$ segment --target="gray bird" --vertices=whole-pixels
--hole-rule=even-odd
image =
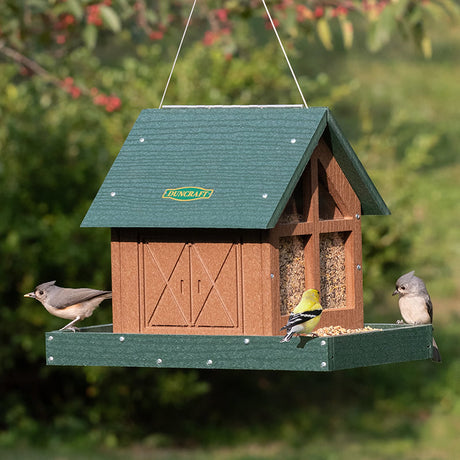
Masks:
[[[396,283],[396,288],[392,295],[399,294],[399,307],[404,321],[409,324],[432,324],[433,318],[433,308],[431,300],[426,288],[425,284],[422,279],[414,275],[414,270],[399,277]],[[432,359],[437,362],[441,362],[441,357],[435,340],[433,337],[433,352]]]
[[[51,281],[39,285],[31,292],[23,296],[34,298],[41,302],[47,311],[55,316],[66,319],[71,319],[72,321],[59,330],[68,329],[73,331],[77,330],[73,326],[77,321],[82,320],[91,316],[93,312],[103,300],[112,298],[112,292],[108,291],[96,290],[88,288],[80,288],[76,289],[59,287],[55,285],[56,281]]]

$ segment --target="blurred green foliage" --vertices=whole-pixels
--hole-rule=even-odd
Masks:
[[[432,60],[426,60],[394,32],[420,29],[422,18],[444,22],[446,10],[454,17],[458,9],[455,2],[392,2],[384,17],[351,12],[343,19],[353,24],[353,47],[346,46],[345,25],[328,12],[326,25],[319,26],[315,18],[305,22],[293,20],[288,9],[276,11],[287,24],[288,51],[309,105],[329,105],[394,215],[389,217],[363,217],[365,316],[367,321],[394,321],[400,316],[390,296],[396,276],[414,268],[427,282],[436,299],[436,337],[445,363],[420,362],[324,374],[93,368],[49,368],[44,365],[44,331],[61,327],[62,321],[49,315],[38,303],[21,297],[38,283],[54,279],[62,286],[110,288],[109,229],[79,229],[80,222],[141,109],[158,106],[189,5],[162,1],[147,14],[147,23],[140,27],[135,2],[104,2],[103,25],[88,24],[88,7],[96,3],[76,1],[4,3],[0,44],[38,61],[46,73],[34,73],[19,57],[1,53],[0,68],[0,338],[0,447],[20,449],[31,445],[49,449],[117,448],[138,441],[146,450],[159,447],[267,443],[267,450],[238,458],[337,458],[336,451],[376,458],[437,458],[435,454],[419,457],[420,450],[431,452],[427,439],[438,439],[437,450],[455,444],[448,427],[460,425],[460,363],[456,344],[458,312],[442,312],[440,305],[459,291],[458,201],[458,61],[460,32],[457,26],[446,33],[441,26],[435,27]],[[203,8],[185,43],[166,97],[165,104],[260,104],[299,103],[299,97],[271,30],[266,29],[261,11],[251,15],[251,2],[223,2],[233,14],[231,40],[224,34],[208,46],[203,46],[203,26],[218,4]],[[64,49],[56,41],[56,30],[44,27],[51,16],[60,19],[71,11],[80,22],[70,27]],[[102,305],[84,325],[111,322],[110,307]],[[97,103],[95,97],[101,94],[121,99],[121,108]],[[416,41],[427,56],[426,32]],[[34,15],[29,19],[21,5],[28,5]],[[159,27],[171,13],[173,17],[164,30]],[[322,2],[307,2],[312,13]],[[227,458],[224,453],[214,452],[209,458]]]

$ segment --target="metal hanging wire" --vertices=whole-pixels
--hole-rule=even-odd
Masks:
[[[267,6],[265,0],[261,0],[272,27],[277,39],[293,78],[302,100],[304,107],[308,108],[307,104],[301,89],[294,71],[291,65],[288,57],[271,15]],[[165,96],[170,83],[171,78],[181,49],[184,41],[185,36],[189,26],[191,19],[197,0],[194,0],[185,26],[183,34],[181,38],[171,70],[168,78],[166,84],[159,106],[159,108],[162,108]]]
[[[270,13],[266,4],[265,0],[261,0],[263,4],[272,27],[275,34],[278,40],[280,46],[285,58],[300,95],[305,108],[309,108],[306,102],[299,84],[294,71],[291,65],[288,57],[284,47],[278,33]]]
[[[197,0],[194,0],[187,20],[181,40],[170,72],[160,103],[159,108],[161,108],[172,76],[178,57],[189,25],[191,20],[192,15],[196,4]]]

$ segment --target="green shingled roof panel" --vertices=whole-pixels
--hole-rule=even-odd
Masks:
[[[265,106],[259,107],[193,107],[148,109],[141,112],[81,224],[85,227],[224,228],[244,228],[259,229],[270,228],[275,225],[322,134],[329,129],[334,154],[361,201],[364,213],[387,214],[388,210],[355,154],[332,118],[327,108],[305,108],[297,106]]]

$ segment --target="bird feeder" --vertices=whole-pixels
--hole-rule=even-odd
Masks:
[[[431,326],[377,325],[380,331],[311,340],[302,337],[285,344],[279,344],[280,330],[305,289],[312,288],[319,290],[324,311],[318,327],[363,328],[361,214],[386,215],[389,211],[352,148],[327,108],[306,108],[302,106],[171,106],[141,112],[82,222],[83,227],[111,227],[113,325],[82,329],[83,333],[49,332],[46,337],[48,365],[102,365],[204,368],[302,370],[325,371],[431,357]]]
[[[192,5],[159,108],[142,110],[84,219],[82,227],[111,227],[113,325],[85,328],[78,335],[56,330],[46,334],[47,363],[57,365],[89,365],[326,371],[432,357],[431,326],[383,325],[373,332],[315,339],[300,338],[300,342],[279,343],[280,330],[305,289],[314,288],[320,292],[323,312],[319,326],[336,326],[355,329],[363,328],[361,214],[390,214],[363,166],[327,108],[308,108],[265,1],[261,0],[302,99],[303,106],[163,106],[163,102],[196,2]]]
[[[321,326],[340,324],[348,328],[363,327],[361,236],[361,214],[389,214],[388,209],[328,109],[293,106],[229,107],[193,107],[143,109],[82,223],[84,227],[112,227],[113,330],[118,333],[234,335],[277,335],[306,288],[319,289],[324,310]]]

